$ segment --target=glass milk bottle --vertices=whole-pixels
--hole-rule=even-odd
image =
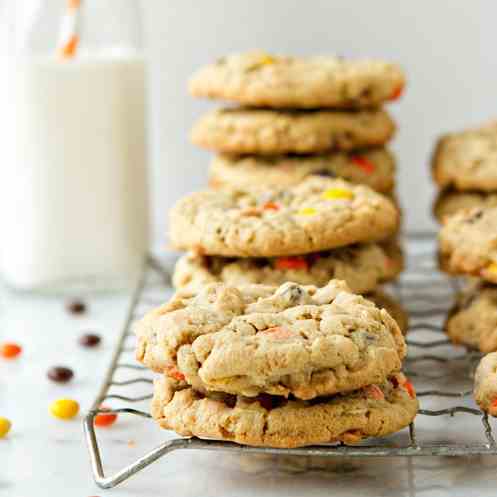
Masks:
[[[8,32],[7,54],[3,59],[0,75],[7,65],[5,98],[7,110],[0,114],[0,128],[5,139],[0,190],[0,225],[2,232],[0,247],[0,272],[7,284],[18,289],[63,293],[128,288],[133,284],[142,267],[148,248],[148,210],[146,172],[146,99],[145,62],[142,48],[139,9],[137,2],[128,0],[36,0],[11,2],[3,28]]]

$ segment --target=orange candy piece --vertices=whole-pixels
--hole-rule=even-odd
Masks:
[[[402,85],[394,89],[394,90],[388,99],[392,101],[395,100],[396,100],[402,96],[404,90],[404,86]]]
[[[359,167],[366,173],[368,174],[372,174],[375,170],[375,165],[370,161],[366,158],[361,156],[353,156],[351,159],[352,162]]]
[[[117,415],[116,413],[108,412],[101,412],[95,416],[94,421],[95,426],[102,427],[107,427],[113,424],[114,424],[117,419]],[[102,407],[101,408],[102,410],[106,410],[108,408]]]
[[[179,381],[184,381],[185,379],[185,375],[179,371],[174,367],[172,366],[168,368],[166,372],[168,376]]]
[[[267,201],[263,206],[263,209],[268,210],[274,210],[276,211],[280,209],[280,206],[276,203],[271,201]]]
[[[411,398],[414,398],[416,394],[415,395],[415,390],[411,382],[407,380],[404,384],[403,386],[406,390]]]
[[[305,258],[298,256],[293,257],[281,257],[277,259],[275,265],[276,269],[282,270],[295,269],[308,270],[308,264]]]
[[[12,359],[18,356],[22,352],[22,348],[20,345],[13,343],[5,343],[0,346],[0,354],[3,358],[8,359]]]
[[[366,387],[365,390],[367,397],[371,398],[375,400],[384,400],[384,394],[382,390],[376,385],[373,384]]]

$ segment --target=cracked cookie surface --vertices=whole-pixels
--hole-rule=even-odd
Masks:
[[[443,191],[438,194],[433,207],[433,212],[438,221],[443,224],[445,219],[464,209],[497,207],[497,193],[489,193],[472,191],[460,192],[453,190],[449,190],[447,191]]]
[[[497,352],[492,352],[482,358],[476,370],[475,375],[474,396],[477,403],[482,409],[492,416],[497,417]]]
[[[360,390],[345,394],[305,401],[264,395],[254,398],[216,393],[202,394],[167,377],[156,379],[151,411],[154,418],[163,428],[174,430],[181,435],[230,441],[245,445],[289,448],[337,442],[353,444],[367,437],[382,437],[398,431],[410,424],[417,414],[418,404],[414,389],[402,373],[397,373],[380,384],[372,384]]]
[[[297,184],[310,175],[333,178],[340,178],[352,183],[363,184],[379,192],[387,193],[393,190],[395,179],[395,160],[393,154],[383,148],[375,148],[367,150],[357,151],[349,153],[341,152],[307,156],[236,156],[222,155],[215,157],[211,163],[209,173],[209,185],[213,188],[238,188],[257,187],[263,184],[268,186],[285,187]]]
[[[170,213],[170,239],[173,246],[180,250],[189,250],[206,255],[245,257],[265,257],[297,255],[326,250],[355,243],[383,240],[396,232],[399,222],[399,213],[391,201],[365,186],[353,185],[343,181],[324,178],[311,177],[288,189],[251,189],[231,191],[207,191],[194,193],[177,202]]]
[[[176,264],[173,275],[173,283],[176,288],[196,291],[206,284],[220,282],[233,286],[251,284],[280,285],[288,281],[304,285],[324,286],[332,279],[344,280],[353,292],[363,294],[373,291],[379,284],[396,278],[403,269],[403,255],[397,244],[360,244],[338,248],[328,251],[290,257],[258,258],[231,258],[215,256],[204,256],[190,252],[182,256]]]
[[[349,60],[333,56],[295,57],[272,55],[262,51],[253,51],[220,58],[214,63],[200,69],[190,78],[189,91],[193,96],[232,101],[248,106],[282,108],[360,108],[377,106],[386,101],[398,99],[402,92],[405,84],[404,74],[398,65],[379,60],[365,59]]]
[[[458,295],[456,302],[449,314],[446,325],[446,329],[449,336],[454,343],[464,345],[470,348],[479,350],[484,353],[497,351],[497,287],[493,285],[480,283],[475,285],[471,285],[465,290]]]
[[[440,139],[436,147],[432,162],[433,178],[441,188],[452,187],[458,190],[473,190],[491,192],[497,190],[497,121],[473,129],[445,135]]]
[[[497,207],[483,209],[477,208],[461,211],[447,219],[439,234],[439,245],[440,265],[442,269],[452,274],[460,274],[480,277],[493,283],[497,283]]]
[[[251,285],[237,288],[219,284],[208,285],[197,294],[178,292],[169,303],[147,314],[137,325],[136,331],[138,338],[137,359],[151,369],[168,374],[192,386],[198,391],[215,391],[253,396],[263,393],[309,399],[319,396],[355,390],[367,384],[384,381],[388,375],[399,370],[406,351],[405,343],[398,325],[388,313],[362,297],[351,293],[343,282],[333,280],[324,288],[304,287],[291,282],[278,287]]]
[[[347,112],[318,110],[310,112],[298,111],[274,111],[263,109],[250,109],[230,108],[217,110],[208,113],[195,123],[191,133],[192,142],[201,147],[223,153],[240,155],[245,154],[270,155],[283,154],[304,154],[326,152],[333,150],[348,150],[383,145],[392,138],[395,131],[395,124],[387,112],[381,109],[367,111]]]

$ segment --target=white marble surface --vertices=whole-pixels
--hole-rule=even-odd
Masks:
[[[110,495],[118,497],[185,496],[310,496],[338,495],[343,496],[493,496],[497,487],[497,457],[385,459],[377,458],[346,460],[301,459],[264,456],[240,456],[231,454],[191,451],[179,451],[167,456],[114,490],[101,490],[93,483],[81,425],[82,417],[66,422],[53,419],[48,412],[48,406],[53,399],[64,396],[75,398],[80,402],[83,412],[88,408],[106,368],[127,304],[127,297],[105,297],[89,299],[89,312],[80,318],[67,315],[61,299],[22,296],[4,293],[0,313],[0,340],[16,340],[24,346],[24,353],[14,362],[0,361],[0,414],[13,420],[13,428],[8,437],[0,441],[0,497],[84,497]],[[166,435],[146,420],[122,416],[112,428],[98,431],[104,447],[104,465],[107,472],[116,471],[157,445]],[[55,385],[46,379],[46,370],[54,364],[64,364],[74,368],[76,375],[74,381],[68,386]],[[101,349],[83,349],[77,343],[78,336],[85,330],[94,330],[105,336]],[[439,419],[434,425],[441,439],[454,433],[448,426],[448,419]],[[455,435],[470,436],[464,418]]]

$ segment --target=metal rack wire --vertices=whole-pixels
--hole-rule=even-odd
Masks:
[[[151,417],[148,412],[132,408],[134,404],[151,398],[152,377],[147,370],[133,361],[133,322],[150,309],[164,302],[171,292],[169,269],[173,260],[160,262],[152,257],[147,262],[129,307],[126,321],[120,336],[105,378],[90,410],[83,421],[94,478],[100,488],[113,488],[172,451],[185,449],[328,457],[407,456],[457,456],[497,454],[497,445],[489,418],[472,402],[472,373],[480,355],[452,345],[443,333],[443,323],[453,300],[454,292],[458,290],[458,282],[443,275],[436,270],[433,245],[423,234],[407,236],[407,268],[398,282],[390,286],[391,292],[409,313],[411,326],[408,333],[409,354],[403,370],[415,385],[421,408],[416,419],[405,432],[383,439],[369,439],[358,445],[346,446],[342,444],[290,449],[247,447],[228,442],[176,437],[165,441],[139,459],[110,476],[105,475],[94,419],[102,403],[112,401],[120,404],[112,412],[141,417],[148,423]],[[122,370],[131,375],[123,380],[117,378]],[[436,423],[439,418],[445,422]]]

